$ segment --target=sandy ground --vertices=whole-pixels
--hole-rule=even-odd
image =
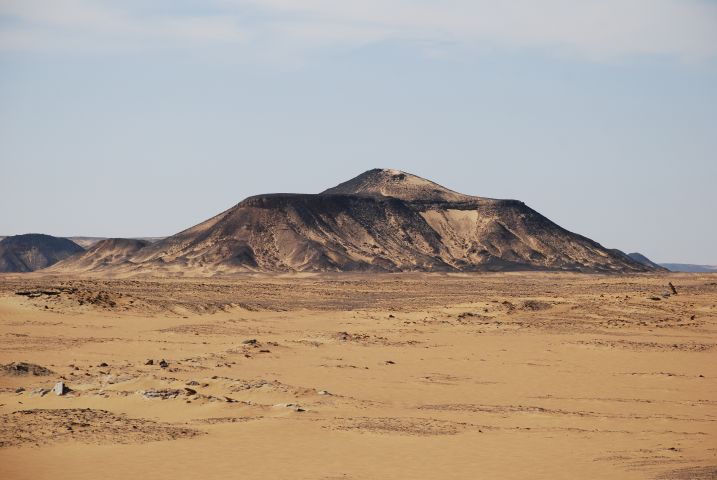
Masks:
[[[33,275],[0,277],[0,364],[6,365],[0,372],[0,479],[193,478],[354,479],[404,478],[575,479],[717,479],[717,275],[678,274],[631,277],[533,273],[529,274],[250,276],[231,279],[123,280],[73,279]],[[48,391],[61,379],[72,390],[61,396]],[[13,362],[29,362],[40,367],[7,366]],[[679,294],[666,296],[671,280]]]

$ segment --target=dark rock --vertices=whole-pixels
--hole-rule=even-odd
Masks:
[[[48,376],[56,373],[42,366],[25,362],[13,362],[9,364],[0,366],[0,371],[8,375],[15,376],[24,376],[28,375],[39,376]]]
[[[145,365],[153,365],[154,363],[153,359],[148,359],[145,363]]]
[[[167,368],[169,365],[167,361],[163,359],[159,362],[159,366],[162,368]]]

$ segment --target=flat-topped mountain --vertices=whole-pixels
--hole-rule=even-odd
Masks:
[[[5,237],[0,242],[0,272],[29,272],[44,268],[54,264],[59,261],[77,253],[84,251],[82,247],[69,240],[42,234],[25,234]]]
[[[237,272],[344,271],[445,271],[562,270],[593,272],[646,272],[654,269],[582,236],[567,231],[519,201],[491,199],[461,194],[414,175],[391,169],[374,169],[319,194],[269,194],[250,197],[215,217],[165,239],[143,246],[136,244],[123,255],[113,255],[111,261],[100,260],[101,253],[93,249],[56,265],[52,271],[71,271],[79,265],[91,265],[88,271],[111,271],[117,273],[151,273],[203,275]]]

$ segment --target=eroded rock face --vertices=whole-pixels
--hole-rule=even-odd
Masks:
[[[182,273],[196,275],[249,271],[283,272],[288,271],[473,271],[526,270],[565,270],[595,272],[640,272],[654,270],[651,266],[640,263],[621,252],[609,250],[589,239],[565,230],[519,201],[491,199],[460,194],[425,179],[397,170],[375,169],[317,195],[273,194],[250,197],[232,208],[200,224],[153,244],[116,245],[90,251],[62,262],[49,270],[58,271],[108,271],[120,273]]]

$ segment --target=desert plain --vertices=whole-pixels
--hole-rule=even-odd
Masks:
[[[536,272],[466,274],[343,274],[243,275],[221,278],[142,278],[108,279],[32,274],[0,276],[0,479],[223,478],[322,479],[717,479],[717,274],[594,275]],[[62,381],[65,391],[51,390]]]

